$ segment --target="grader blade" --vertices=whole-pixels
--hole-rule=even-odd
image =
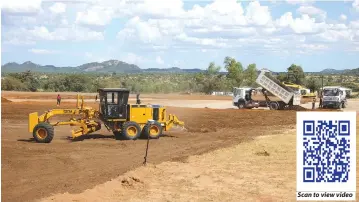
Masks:
[[[186,128],[184,126],[184,122],[180,121],[177,117],[176,115],[169,114],[169,117],[167,122],[166,123],[166,130],[174,129],[177,130],[186,130]]]
[[[76,130],[72,130],[72,138],[75,138],[84,135],[86,135],[93,132],[97,131],[101,129],[101,123],[93,121],[92,121],[89,123],[83,124],[82,123],[80,128]]]

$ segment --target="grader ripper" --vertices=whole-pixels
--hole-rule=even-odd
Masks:
[[[178,120],[178,118],[170,113],[166,121],[166,108],[159,105],[150,105],[128,104],[128,99],[130,91],[126,89],[116,88],[104,88],[98,90],[100,98],[99,110],[84,106],[84,100],[82,95],[81,100],[81,105],[79,94],[77,97],[77,109],[52,109],[39,116],[37,112],[31,113],[29,115],[29,120],[28,124],[29,128],[29,132],[33,133],[33,136],[36,142],[43,143],[50,143],[54,136],[54,126],[65,125],[76,126],[80,127],[76,130],[72,130],[72,138],[74,138],[92,133],[101,129],[101,121],[107,129],[113,133],[116,139],[134,140],[143,137],[154,139],[156,139],[160,137],[163,131],[169,131],[174,125],[184,127],[184,122]],[[56,115],[72,115],[71,119],[67,121],[50,122],[50,118]],[[74,118],[75,115],[81,117],[77,118]]]

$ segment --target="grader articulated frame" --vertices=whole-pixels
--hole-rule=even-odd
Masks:
[[[80,127],[76,130],[72,130],[72,138],[74,138],[92,133],[101,129],[101,122],[103,122],[106,128],[114,134],[117,139],[121,139],[134,140],[142,136],[156,139],[160,137],[163,131],[167,131],[176,125],[184,127],[184,122],[178,120],[178,119],[175,115],[169,114],[168,119],[166,119],[166,111],[165,107],[157,105],[134,105],[128,104],[129,90],[117,88],[118,89],[108,89],[99,89],[100,101],[99,110],[94,109],[91,107],[85,107],[83,96],[81,96],[81,105],[80,102],[80,95],[77,96],[77,109],[52,109],[39,116],[37,112],[31,113],[29,115],[29,120],[28,124],[29,128],[29,132],[33,133],[33,136],[36,142],[43,143],[50,143],[54,136],[54,126],[67,125]],[[50,118],[51,118],[57,115],[71,115],[72,117],[67,121],[50,122]],[[74,118],[74,116],[79,116],[81,117]]]

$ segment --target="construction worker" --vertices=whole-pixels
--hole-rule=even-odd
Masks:
[[[248,95],[248,99],[251,104],[252,102],[252,97],[253,89],[250,89]]]
[[[139,99],[140,94],[138,93],[137,92],[136,99],[136,104],[141,104],[140,97]]]
[[[60,106],[61,101],[61,97],[58,93],[57,98],[57,106]]]
[[[312,103],[312,109],[315,109],[316,98],[313,98]]]
[[[319,108],[322,108],[323,106],[323,100],[322,95],[320,95],[319,100]]]

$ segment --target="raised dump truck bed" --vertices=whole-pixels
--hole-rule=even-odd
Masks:
[[[300,95],[295,93],[289,88],[285,86],[280,82],[272,76],[271,76],[269,71],[265,70],[261,70],[260,74],[259,75],[256,80],[257,83],[265,89],[267,90],[275,96],[279,98],[282,101],[270,101],[268,97],[265,94],[267,101],[267,105],[268,105],[273,109],[283,109],[289,106],[289,107],[293,106],[300,105],[301,96]]]

